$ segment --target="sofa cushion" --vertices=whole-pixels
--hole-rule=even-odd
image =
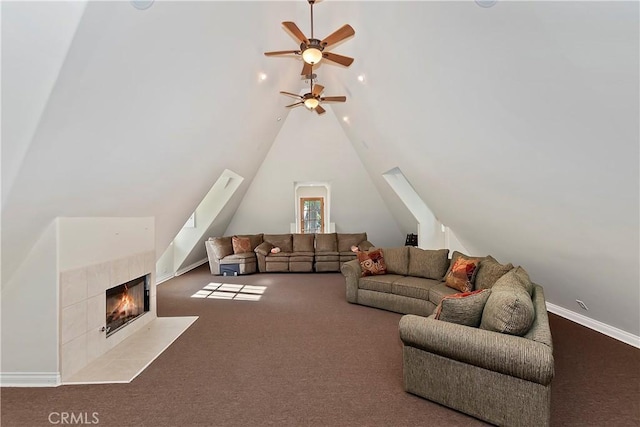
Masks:
[[[415,247],[409,247],[409,258],[408,275],[411,276],[420,277],[439,280],[443,278],[449,266],[449,261],[448,257],[449,251],[448,249],[433,250],[426,250]]]
[[[527,291],[516,281],[503,281],[504,278],[512,273],[510,272],[497,281],[491,289],[491,293],[485,305],[480,326],[480,328],[492,331],[521,336],[525,334],[530,328],[534,320],[535,312],[531,297]]]
[[[444,283],[440,282],[439,284],[430,288],[429,293],[429,301],[433,303],[434,305],[438,305],[444,297],[458,293],[459,291],[449,287]]]
[[[474,327],[478,327],[481,323],[484,307],[491,293],[491,289],[484,289],[465,293],[460,293],[444,297],[436,309],[434,318],[439,320]]]
[[[478,267],[478,271],[475,278],[475,289],[490,289],[498,279],[508,272],[513,269],[513,265],[509,263],[505,265],[501,264],[491,256],[487,256],[484,260],[481,261]]]
[[[474,277],[478,267],[479,261],[474,259],[465,259],[459,256],[454,263],[454,264],[445,277],[445,281],[446,285],[462,292],[469,292],[473,290],[472,278]]]
[[[375,249],[375,250],[364,252],[357,252],[357,258],[360,263],[361,268],[362,272],[362,276],[379,275],[386,274],[387,271],[384,256],[382,249]]]
[[[401,277],[397,275],[379,275],[375,276],[371,276],[360,278],[358,282],[358,288],[368,290],[387,293],[392,293],[392,287],[393,283]]]
[[[351,251],[351,246],[357,246],[364,241],[368,239],[366,233],[338,233],[337,236],[338,252],[344,252]]]
[[[332,254],[331,253],[323,255],[318,255],[316,252],[315,259],[317,261],[339,261],[339,256],[337,252]]]
[[[529,277],[525,270],[521,266],[513,269],[506,273],[497,280],[493,286],[512,286],[519,287],[523,289],[531,296],[533,289],[533,285],[529,278]]]
[[[293,248],[293,252],[314,252],[314,234],[293,234],[292,236]]]
[[[429,290],[435,286],[440,284],[439,280],[435,280],[408,276],[402,276],[392,284],[392,293],[398,295],[429,301]]]
[[[293,251],[292,238],[292,234],[264,234],[263,237],[264,241],[271,243],[275,247],[279,247],[282,252],[289,252],[289,253]]]
[[[232,245],[234,254],[252,253],[254,248],[251,247],[251,240],[247,237],[232,236]]]
[[[229,235],[228,237],[216,237],[208,239],[212,242],[212,247],[215,254],[218,259],[221,259],[225,257],[234,253],[232,243],[232,239]]]
[[[409,247],[405,246],[400,247],[384,248],[385,262],[387,266],[387,273],[403,275],[405,276],[408,275],[409,253]]]
[[[445,274],[442,278],[442,281],[445,281],[448,274],[457,259],[461,257],[464,259],[474,259],[478,261],[479,262],[486,258],[487,257],[475,257],[469,256],[457,251],[452,252],[452,257],[450,261],[449,266]],[[475,274],[471,279],[471,283],[475,283]],[[477,274],[477,269],[476,272]]]
[[[315,245],[316,245],[315,249],[316,253],[321,252],[338,252],[337,239],[337,233],[327,233],[325,234],[316,234],[315,239]]]
[[[239,263],[250,262],[255,261],[255,252],[245,252],[247,253],[232,254],[225,257],[224,259],[220,260],[220,264]]]
[[[530,296],[533,294],[533,285],[527,272],[520,266],[518,266],[513,273],[517,278],[521,286],[528,292]]]

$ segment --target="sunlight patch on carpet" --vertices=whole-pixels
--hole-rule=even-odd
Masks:
[[[228,284],[211,282],[192,295],[191,298],[202,298],[234,300],[253,301],[259,301],[262,295],[266,291],[266,286],[245,285],[239,284]]]

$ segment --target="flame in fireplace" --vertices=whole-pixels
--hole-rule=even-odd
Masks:
[[[136,311],[136,306],[134,301],[132,297],[128,293],[128,288],[126,285],[123,293],[120,300],[114,309],[108,317],[108,321],[111,322],[115,321],[121,318],[124,318],[128,316],[138,314],[134,311]]]

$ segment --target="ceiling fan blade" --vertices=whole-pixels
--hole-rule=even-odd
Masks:
[[[302,99],[304,98],[300,95],[284,91],[280,91],[280,93],[286,95],[296,98]]]
[[[307,45],[309,44],[309,40],[294,22],[286,21],[287,22],[282,22],[282,25],[296,38],[301,42]]]
[[[312,64],[309,64],[303,61],[303,68],[301,74],[301,75],[306,76],[311,75],[312,73]]]
[[[324,97],[320,98],[320,101],[323,102],[345,102],[346,100],[346,96],[327,96],[329,97]]]
[[[355,34],[355,30],[348,24],[346,24],[331,34],[321,41],[321,44],[327,47],[337,43]]]
[[[354,59],[354,58],[349,57],[337,54],[330,52],[322,52],[323,58],[324,58],[328,60],[339,64],[347,67],[351,65],[353,63]]]
[[[286,106],[286,108],[288,108],[298,106],[303,104],[305,102],[302,101],[292,104]]]
[[[324,88],[324,86],[317,84],[313,87],[312,94],[314,96],[318,96],[323,92]]]
[[[318,115],[324,114],[325,113],[325,109],[323,108],[319,105],[317,106],[316,106],[314,110],[316,111]]]
[[[288,50],[286,51],[277,51],[265,52],[264,55],[267,56],[284,55],[289,54],[293,54],[300,55],[302,51],[298,50]]]

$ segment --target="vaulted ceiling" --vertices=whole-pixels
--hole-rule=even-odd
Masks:
[[[553,304],[576,311],[575,298],[589,303],[588,317],[640,336],[639,219],[639,7],[637,2],[499,2],[487,9],[473,2],[321,1],[315,6],[315,33],[323,37],[348,22],[357,34],[331,51],[356,58],[351,68],[322,63],[316,71],[327,95],[347,95],[347,102],[329,107],[402,232],[412,231],[411,217],[381,175],[398,166],[439,220],[452,228],[468,250],[525,266]],[[128,2],[2,2],[2,265],[4,286],[48,224],[58,216],[154,216],[159,256],[225,168],[246,178],[223,215],[228,224],[283,125],[311,112],[283,108],[290,100],[277,91],[298,92],[306,87],[300,76],[301,62],[297,59],[265,57],[263,51],[294,49],[297,43],[281,28],[281,21],[295,21],[304,32],[309,32],[309,6],[305,0],[277,2],[219,2],[157,1],[147,10],[138,10]]]

